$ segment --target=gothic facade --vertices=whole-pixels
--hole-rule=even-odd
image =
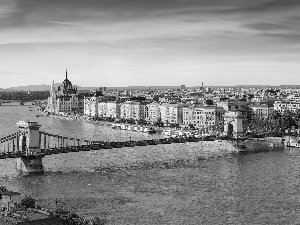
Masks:
[[[71,114],[78,113],[82,113],[84,108],[84,97],[79,94],[76,87],[73,86],[70,80],[68,80],[67,74],[67,70],[66,73],[66,77],[64,81],[58,86],[57,90],[55,89],[54,82],[52,83],[50,91],[50,95],[48,99],[47,110],[50,113],[56,114],[67,113]]]

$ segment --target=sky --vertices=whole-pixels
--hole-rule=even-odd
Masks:
[[[65,70],[68,69],[68,78],[73,84],[83,86],[113,87],[122,86],[146,86],[173,85],[200,86],[203,81],[204,86],[225,85],[279,85],[283,84],[300,85],[300,0],[144,0],[0,0],[0,88],[4,88],[28,85],[51,84],[53,80],[58,83],[65,79]]]

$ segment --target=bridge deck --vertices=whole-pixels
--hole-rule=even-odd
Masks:
[[[88,144],[84,145],[73,146],[61,147],[57,147],[41,149],[41,152],[34,154],[28,154],[24,152],[17,151],[9,152],[4,152],[0,153],[0,159],[26,157],[31,156],[42,157],[46,155],[59,154],[64,153],[75,152],[95,150],[108,149],[116,148],[131,147],[139,146],[154,145],[160,144],[183,143],[188,142],[211,141],[220,140],[216,138],[206,138],[206,139],[191,137],[180,137],[178,138],[169,138],[153,139],[149,139],[137,141],[126,141],[118,142],[110,141],[112,142],[102,141],[92,141]]]

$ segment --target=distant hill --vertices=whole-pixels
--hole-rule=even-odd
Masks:
[[[4,89],[5,88],[0,88],[0,91],[41,91],[50,90],[51,85],[47,85],[44,84],[40,85],[35,85],[21,86],[8,88]],[[118,90],[125,90],[123,89],[132,90],[145,90],[149,88],[153,90],[154,89],[180,89],[180,86],[129,86],[127,87],[107,87],[107,90],[113,90],[111,89]],[[230,88],[237,88],[241,87],[246,88],[275,88],[300,88],[300,85],[281,85],[277,86],[265,85],[234,85],[232,86],[210,86],[213,88],[223,88],[221,87]],[[89,90],[95,90],[100,87],[84,87],[75,85],[78,89],[79,90],[83,91],[84,90],[88,91]],[[194,86],[192,87],[187,87],[185,88],[190,88],[197,89],[201,87],[199,86]],[[55,83],[55,86],[56,90],[60,83]]]

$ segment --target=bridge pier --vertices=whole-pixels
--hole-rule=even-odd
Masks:
[[[42,161],[42,156],[37,156],[33,155],[31,156],[22,156],[19,158],[17,158],[17,164],[16,166],[18,171],[28,174],[31,173],[43,173],[44,171],[44,169]]]
[[[243,117],[241,113],[242,112],[230,112],[232,111],[225,113],[224,118],[224,133],[228,136],[230,136],[236,138],[244,136],[243,123]]]
[[[44,171],[43,162],[42,164],[42,159],[44,155],[41,154],[40,143],[41,145],[41,136],[39,131],[40,125],[36,122],[29,122],[22,121],[18,123],[20,129],[23,134],[19,138],[19,147],[21,155],[17,160],[16,167],[18,171],[26,173],[43,173]]]

